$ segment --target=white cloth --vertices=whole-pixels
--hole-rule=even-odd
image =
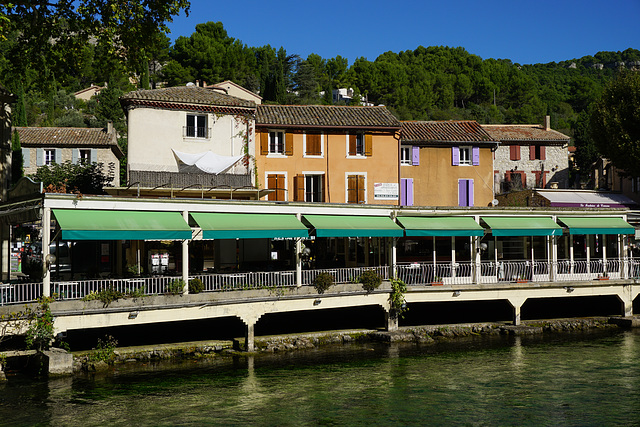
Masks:
[[[224,156],[218,155],[210,151],[194,154],[181,152],[174,150],[172,150],[177,158],[186,165],[195,166],[200,170],[207,173],[218,174],[228,169],[241,159],[244,156]]]

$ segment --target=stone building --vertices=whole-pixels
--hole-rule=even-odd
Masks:
[[[546,116],[544,125],[482,125],[483,129],[496,141],[501,143],[495,152],[494,169],[494,182],[495,192],[499,193],[527,188],[567,188],[569,175],[568,148],[570,137],[550,128],[550,116]]]

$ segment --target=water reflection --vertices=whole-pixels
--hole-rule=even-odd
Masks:
[[[123,367],[105,376],[81,376],[44,382],[14,381],[0,386],[0,420],[7,425],[125,425],[226,424],[308,425],[327,424],[346,425],[375,423],[382,425],[431,424],[551,425],[633,425],[640,419],[639,367],[640,341],[637,331],[620,333],[560,335],[548,337],[501,337],[461,340],[442,344],[355,345],[270,356],[249,356],[232,359],[192,361],[180,364],[153,364],[133,371]]]

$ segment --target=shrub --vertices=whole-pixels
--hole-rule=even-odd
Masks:
[[[335,278],[330,274],[325,272],[317,275],[314,280],[313,285],[318,294],[322,294],[332,286],[335,284]]]
[[[196,294],[202,292],[204,289],[204,285],[200,279],[196,278],[189,281],[189,293]]]
[[[111,287],[109,287],[99,291],[90,293],[81,299],[84,301],[100,300],[103,304],[103,307],[108,307],[111,302],[116,301],[126,296],[123,293]]]
[[[91,353],[88,356],[88,360],[94,362],[102,361],[108,363],[113,358],[115,354],[115,350],[117,346],[117,340],[113,336],[107,335],[103,340],[99,338],[96,347],[93,348]]]
[[[185,284],[183,280],[181,279],[176,279],[169,283],[166,287],[166,293],[174,295],[179,295],[183,294]]]
[[[364,290],[369,293],[375,290],[381,285],[382,279],[378,274],[371,270],[367,270],[360,276],[359,281],[361,283]]]

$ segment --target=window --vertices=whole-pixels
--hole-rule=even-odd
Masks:
[[[539,145],[532,145],[528,148],[530,148],[530,160],[546,160],[545,146]]]
[[[372,134],[357,133],[347,134],[348,150],[348,156],[372,156]]]
[[[469,147],[459,147],[459,154],[460,152],[459,163],[461,165],[471,165],[471,148]]]
[[[461,165],[473,165],[477,166],[480,162],[480,152],[479,147],[475,147],[465,146],[460,147],[454,146],[452,149],[452,165],[456,166]]]
[[[269,131],[269,146],[268,150],[269,154],[284,154],[284,132],[280,131]]]
[[[411,147],[407,146],[403,146],[402,148],[401,146],[401,165],[412,165],[411,151]]]
[[[208,138],[207,125],[207,116],[205,115],[187,114],[186,118],[185,137],[196,138]]]
[[[312,133],[308,132],[305,136],[305,156],[322,156],[322,133]]]
[[[524,189],[526,186],[526,176],[524,172],[520,171],[507,171],[505,174],[504,189],[502,190],[506,192],[514,190],[515,191]]]
[[[44,164],[48,166],[54,164],[55,162],[55,149],[44,149]]]
[[[274,191],[268,195],[268,201],[286,201],[286,178],[284,174],[267,174],[267,188]]]
[[[323,194],[322,187],[323,175],[305,175],[305,196],[304,200],[307,202],[323,202]]]
[[[459,206],[474,206],[474,183],[473,179],[459,179],[458,181],[459,185],[458,186]]]
[[[366,195],[366,181],[364,175],[347,175],[347,203],[353,203],[362,204],[366,203],[365,197]]]
[[[401,206],[413,206],[413,178],[408,178],[406,179],[401,179],[401,185],[400,192],[401,190],[400,201]]]
[[[78,159],[80,164],[89,164],[91,161],[91,150],[89,149],[80,149],[79,152],[79,157]]]

